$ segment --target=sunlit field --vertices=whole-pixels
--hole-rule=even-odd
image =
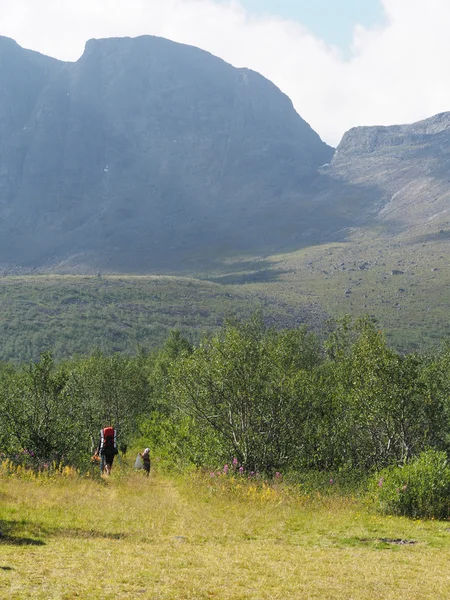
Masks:
[[[366,499],[341,495],[337,482],[327,490],[307,492],[300,486],[289,486],[279,479],[272,483],[228,474],[210,473],[169,476],[153,471],[148,479],[141,472],[134,473],[126,461],[116,465],[109,480],[103,481],[94,474],[85,478],[68,469],[55,476],[35,478],[22,473],[13,476],[3,473],[0,483],[1,542],[0,547],[0,597],[15,599],[101,599],[106,598],[198,599],[205,598],[248,599],[290,598],[345,599],[449,598],[450,527],[448,522],[418,521],[377,515]]]

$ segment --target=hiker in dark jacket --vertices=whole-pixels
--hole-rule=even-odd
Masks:
[[[100,433],[100,438],[96,454],[101,458],[100,466],[101,474],[110,475],[112,466],[114,460],[114,456],[118,453],[116,436],[116,432],[114,428],[109,426],[102,429]]]

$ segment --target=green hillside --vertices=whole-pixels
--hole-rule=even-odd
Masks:
[[[429,347],[450,336],[450,265],[447,258],[450,241],[444,232],[431,237],[397,238],[374,237],[370,232],[355,232],[348,242],[308,247],[293,253],[251,260],[247,257],[222,267],[220,271],[183,277],[169,276],[10,276],[0,278],[0,359],[17,361],[35,359],[42,350],[52,350],[57,358],[89,353],[96,347],[104,351],[134,353],[137,347],[151,348],[162,344],[171,329],[178,329],[193,342],[203,333],[218,328],[227,317],[234,316],[245,319],[256,310],[261,310],[266,322],[279,328],[306,323],[317,330],[329,319],[349,314],[355,317],[367,314],[374,316],[394,347],[406,351]]]
[[[307,306],[315,306],[317,312],[337,318],[347,314],[356,317],[367,314],[375,317],[386,334],[391,345],[406,352],[437,345],[442,339],[450,337],[450,265],[448,259],[449,238],[444,232],[431,236],[401,237],[386,237],[381,234],[374,235],[373,231],[354,231],[347,242],[308,247],[293,253],[267,257],[263,261],[250,263],[242,262],[242,269],[236,269],[236,263],[228,270],[224,269],[220,277],[215,277],[213,281],[222,281],[236,290],[254,295],[270,303],[282,302],[296,312]]]
[[[97,348],[107,353],[118,352],[134,353],[138,347],[151,348],[162,344],[171,329],[177,329],[194,342],[202,333],[218,328],[227,317],[248,318],[256,309],[262,309],[267,322],[283,327],[290,327],[303,321],[310,322],[314,313],[313,307],[303,306],[296,311],[274,299],[265,299],[247,290],[186,277],[156,276],[152,277],[40,276],[2,277],[0,281],[0,359],[18,361],[36,359],[43,350],[51,350],[57,358],[69,357],[75,354],[86,354]]]
[[[234,288],[264,298],[270,302],[282,302],[298,310],[303,306],[314,306],[325,314],[337,317],[349,314],[355,317],[367,314],[374,316],[379,322],[392,345],[406,351],[428,347],[450,336],[450,265],[448,259],[449,239],[445,233],[427,236],[389,238],[359,231],[354,233],[349,242],[309,247],[293,253],[266,258],[261,269],[244,269],[224,274],[221,280],[228,283],[234,282]]]

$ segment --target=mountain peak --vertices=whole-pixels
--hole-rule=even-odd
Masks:
[[[14,46],[19,47],[19,45],[16,41],[11,38],[4,36],[0,35],[0,46],[6,47],[4,46],[9,46],[13,47]]]
[[[198,56],[210,56],[218,61],[222,60],[208,52],[196,47],[167,39],[159,36],[150,35],[132,36],[101,38],[92,38],[87,41],[85,45],[85,52],[108,52],[121,50],[124,51],[135,51],[143,53],[156,50],[177,51],[187,52],[186,50],[193,52]]]

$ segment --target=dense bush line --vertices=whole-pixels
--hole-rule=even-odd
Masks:
[[[388,467],[372,478],[371,492],[374,500],[381,511],[386,513],[414,517],[420,517],[446,519],[450,518],[450,466],[445,452],[433,450],[429,450],[424,452],[402,468],[394,467]]]
[[[423,452],[431,449],[448,453],[450,437],[450,347],[446,345],[433,353],[402,355],[389,348],[381,331],[367,318],[356,321],[342,320],[322,339],[305,328],[277,331],[266,328],[258,315],[244,323],[230,321],[215,334],[205,336],[195,348],[178,333],[174,331],[161,349],[147,353],[141,352],[132,357],[117,355],[109,356],[96,352],[87,357],[78,357],[55,364],[50,353],[43,354],[38,362],[20,366],[3,363],[0,369],[0,443],[3,454],[14,460],[37,466],[50,461],[82,467],[87,464],[101,426],[112,423],[117,427],[120,441],[125,445],[143,435],[157,453],[171,463],[214,466],[235,459],[249,471],[268,473],[307,470],[351,470],[378,471],[394,465],[406,465]]]

